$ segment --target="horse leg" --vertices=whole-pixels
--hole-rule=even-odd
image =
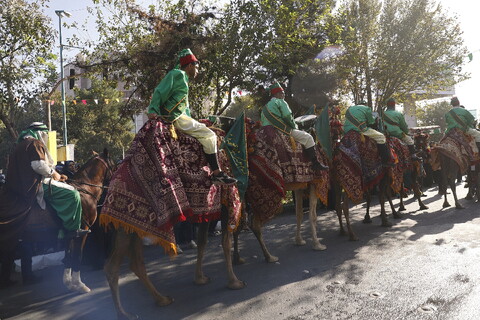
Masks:
[[[174,299],[168,296],[164,296],[160,294],[152,283],[146,271],[144,260],[143,246],[142,239],[136,234],[134,233],[127,236],[130,238],[128,251],[130,262],[130,268],[152,295],[155,301],[158,306],[165,306],[171,304]]]
[[[312,249],[317,251],[326,250],[327,248],[325,245],[321,244],[317,236],[317,215],[316,208],[318,199],[315,193],[315,188],[313,184],[309,186],[309,217],[312,235],[313,244]]]
[[[113,248],[104,266],[104,269],[111,292],[113,301],[117,312],[118,319],[133,320],[138,318],[138,316],[125,312],[121,303],[118,283],[120,266],[124,257],[131,248],[130,243],[131,239],[122,229],[118,229],[114,232],[113,239]]]
[[[72,256],[73,240],[71,239],[68,241],[65,240],[65,247],[66,245],[65,252],[64,265],[63,284],[70,290],[71,290],[72,276]]]
[[[251,223],[252,230],[258,241],[264,254],[265,260],[269,263],[277,262],[279,260],[278,257],[271,255],[266,247],[266,246],[263,239],[261,228],[262,228],[262,224],[261,223],[255,215],[253,215],[252,218],[252,225]]]
[[[73,239],[72,262],[72,276],[71,289],[81,293],[87,293],[91,291],[86,285],[82,282],[80,274],[80,267],[82,256],[82,248],[85,242],[86,236],[81,238],[77,238]]]
[[[301,231],[302,224],[303,220],[303,190],[299,189],[293,191],[294,193],[295,201],[296,223],[295,241],[295,245],[301,246],[306,244],[306,241],[302,238]]]
[[[362,222],[365,223],[371,223],[372,221],[369,213],[370,209],[371,201],[371,196],[370,192],[366,192],[366,213]]]
[[[349,233],[349,240],[352,241],[357,241],[358,239],[352,228],[350,223],[349,210],[349,204],[347,195],[344,193],[342,194],[343,200],[342,206],[343,211],[346,221],[347,228]]]
[[[244,288],[246,284],[242,281],[237,278],[233,270],[231,251],[232,233],[227,229],[228,221],[228,209],[222,205],[222,246],[224,253],[226,263],[228,279],[228,288],[233,289],[240,289]]]
[[[210,278],[204,275],[203,270],[203,259],[208,238],[208,223],[200,223],[197,233],[197,257],[195,273],[194,277],[194,281],[197,285],[201,285],[206,284],[210,282]]]

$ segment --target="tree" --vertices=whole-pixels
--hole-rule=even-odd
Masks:
[[[75,144],[75,157],[77,161],[83,162],[89,159],[92,151],[100,152],[106,147],[113,159],[122,159],[123,152],[128,148],[134,136],[132,122],[132,118],[122,114],[123,110],[123,93],[114,88],[116,83],[92,78],[92,85],[90,89],[76,90],[75,103],[71,100],[67,100],[67,119],[69,134],[69,142]],[[52,115],[53,120],[55,124],[61,125],[61,108],[54,108]],[[87,106],[81,103],[82,100],[88,100]],[[59,102],[61,100],[57,92]]]
[[[427,105],[421,108],[417,108],[416,113],[417,120],[420,126],[440,125],[442,133],[446,129],[445,114],[451,109],[451,105],[446,101],[441,101],[443,102],[438,102]]]
[[[367,98],[368,104],[378,110],[384,106],[385,100],[392,96],[402,99],[419,89],[425,90],[427,94],[451,86],[465,78],[462,68],[463,59],[467,53],[461,36],[462,32],[457,18],[447,15],[440,5],[431,0],[386,0],[382,2],[375,0],[350,0],[342,6],[337,15],[338,24],[342,26],[342,31],[338,35],[342,42],[346,53],[338,59],[337,71],[343,79],[346,79],[347,89],[356,101]]]
[[[25,108],[29,101],[37,96],[42,89],[40,83],[49,76],[54,68],[53,62],[55,57],[51,52],[55,33],[50,26],[51,22],[49,18],[43,15],[41,8],[44,4],[45,0],[38,0],[34,2],[21,0],[0,0],[1,11],[0,16],[0,69],[0,118],[10,136],[14,141],[18,137],[17,120],[22,114],[29,111]]]

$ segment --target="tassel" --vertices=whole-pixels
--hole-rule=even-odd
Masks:
[[[291,135],[290,137],[290,142],[293,150],[295,151],[296,149],[296,143],[293,137]]]
[[[361,138],[361,142],[364,143],[365,143],[365,137],[363,133],[360,133]]]
[[[172,139],[176,140],[178,137],[174,126],[173,123],[170,127],[170,132]]]

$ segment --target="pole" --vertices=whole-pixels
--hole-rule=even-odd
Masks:
[[[67,124],[66,113],[65,92],[64,84],[63,55],[62,33],[62,31],[61,18],[62,14],[58,14],[59,18],[59,29],[60,51],[60,65],[61,71],[60,69],[61,83],[61,99],[63,118],[63,141],[65,146],[66,146],[68,142],[67,137]]]

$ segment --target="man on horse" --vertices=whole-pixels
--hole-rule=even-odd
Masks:
[[[408,134],[408,125],[407,125],[403,114],[395,110],[396,102],[394,98],[387,99],[387,108],[383,114],[383,118],[386,132],[391,136],[398,138],[406,144],[410,152],[411,157],[412,161],[419,161],[420,159],[416,154],[415,146],[414,141]]]
[[[357,105],[351,106],[347,109],[344,126],[344,133],[346,134],[352,130],[359,132],[364,135],[367,136],[375,141],[384,167],[391,167],[394,165],[392,161],[390,151],[386,143],[385,135],[378,131],[370,127],[376,124],[375,118],[373,116],[371,107],[366,106],[362,101]]]
[[[477,147],[480,152],[480,133],[475,127],[475,118],[470,112],[460,105],[460,103],[457,97],[453,97],[450,102],[452,109],[445,114],[445,118],[447,126],[445,134],[447,134],[450,130],[454,128],[458,128],[466,134],[470,136],[475,140]]]
[[[148,115],[149,119],[160,118],[172,122],[174,127],[182,132],[195,138],[202,144],[209,165],[213,172],[211,180],[215,184],[221,184],[228,185],[236,183],[236,179],[229,176],[220,170],[217,158],[217,135],[204,124],[197,121],[191,117],[188,98],[189,88],[189,79],[197,76],[199,62],[190,49],[183,49],[178,56],[178,62],[175,68],[170,71],[161,81],[154,91],[151,102],[148,108]]]
[[[270,125],[274,127],[282,133],[291,136],[294,140],[302,145],[309,159],[312,161],[314,170],[328,170],[328,167],[319,162],[315,153],[315,142],[312,136],[308,133],[298,129],[297,125],[294,121],[291,110],[287,102],[284,100],[285,96],[284,90],[278,82],[276,82],[269,88],[272,98],[263,108],[261,114],[261,120],[262,126]]]

